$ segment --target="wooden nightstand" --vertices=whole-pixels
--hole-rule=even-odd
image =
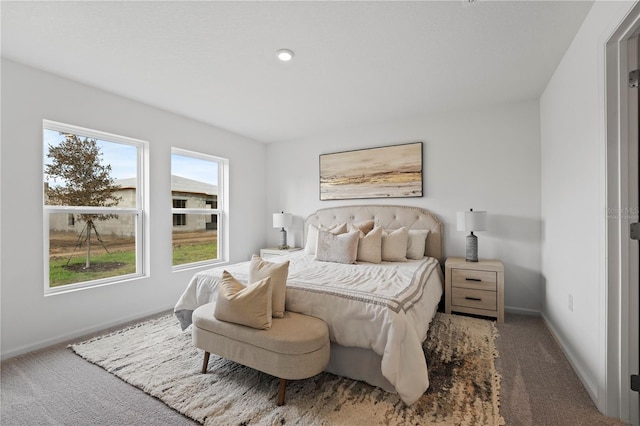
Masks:
[[[293,247],[288,249],[268,248],[264,248],[260,250],[260,257],[265,258],[271,257],[274,256],[280,256],[288,254],[292,252],[298,251],[302,249],[302,248],[297,247]]]
[[[466,262],[464,258],[447,258],[445,265],[445,312],[449,314],[453,311],[493,317],[497,318],[498,323],[504,323],[504,266],[499,260],[480,260],[476,262]]]

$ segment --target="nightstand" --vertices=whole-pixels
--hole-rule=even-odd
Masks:
[[[296,247],[291,247],[293,248],[286,249],[270,248],[266,248],[260,249],[260,257],[265,258],[276,256],[280,256],[288,254],[297,251],[302,250],[302,248]]]
[[[504,266],[500,261],[483,259],[476,262],[468,262],[463,258],[447,258],[445,265],[445,312],[449,314],[453,311],[497,318],[498,323],[504,323]]]

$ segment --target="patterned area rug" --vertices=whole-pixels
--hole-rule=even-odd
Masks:
[[[398,397],[364,383],[324,373],[310,379],[288,382],[285,406],[275,406],[278,389],[278,379],[224,359],[211,355],[208,374],[200,374],[203,353],[192,346],[190,328],[182,332],[175,317],[171,315],[144,322],[126,329],[70,346],[77,354],[157,398],[179,412],[205,425],[280,425],[284,424],[323,425],[501,425],[504,421],[499,413],[499,394],[500,378],[495,369],[494,360],[497,355],[494,343],[498,331],[491,321],[439,313],[435,317],[424,345],[429,371],[430,387],[416,403],[407,407]]]

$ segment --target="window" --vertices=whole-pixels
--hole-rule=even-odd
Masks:
[[[43,120],[43,157],[45,260],[45,295],[120,281],[143,274],[143,211],[142,162],[145,143],[137,140],[60,123]]]
[[[225,230],[222,226],[224,213],[224,187],[223,183],[227,161],[221,158],[174,148],[171,157],[171,187],[173,204],[172,209],[173,223],[172,242],[173,264],[174,268],[180,268],[220,262],[224,260],[221,249]]]
[[[173,214],[173,226],[186,226],[186,215],[181,213],[177,214]],[[174,199],[173,202],[173,208],[175,209],[186,208],[186,200],[182,199]]]

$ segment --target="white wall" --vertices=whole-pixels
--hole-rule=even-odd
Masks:
[[[606,337],[606,265],[607,251],[605,230],[607,221],[606,204],[605,77],[605,44],[614,30],[633,6],[634,2],[596,2],[591,10],[549,83],[540,100],[541,132],[542,215],[543,223],[542,267],[545,285],[543,315],[547,321],[598,407],[603,411],[607,378],[605,372],[607,350],[616,352],[619,348],[607,348]],[[568,308],[569,294],[573,297],[573,311]]]
[[[2,202],[1,223],[1,305],[2,357],[9,356],[172,307],[195,271],[171,272],[171,239],[170,150],[172,146],[228,158],[230,167],[230,261],[235,262],[245,260],[265,244],[264,219],[267,215],[265,191],[265,145],[191,120],[3,59],[2,64],[2,126],[1,192]],[[42,126],[43,118],[149,141],[150,184],[149,235],[150,276],[123,283],[45,297],[43,289]]]
[[[271,212],[286,211],[296,215],[295,229],[289,230],[289,235],[294,234],[295,245],[302,245],[302,220],[316,209],[345,204],[381,203],[414,205],[429,209],[444,222],[444,256],[465,256],[465,234],[455,230],[455,212],[471,208],[488,211],[489,231],[478,233],[480,257],[501,259],[505,265],[505,305],[512,309],[540,311],[542,295],[540,265],[541,258],[539,107],[537,100],[467,111],[460,111],[402,121],[348,129],[317,137],[285,143],[270,144],[267,150],[269,199],[267,205]],[[423,141],[424,197],[417,198],[329,201],[319,201],[319,154],[410,142]],[[277,245],[278,231],[269,227],[267,235],[270,244]]]

